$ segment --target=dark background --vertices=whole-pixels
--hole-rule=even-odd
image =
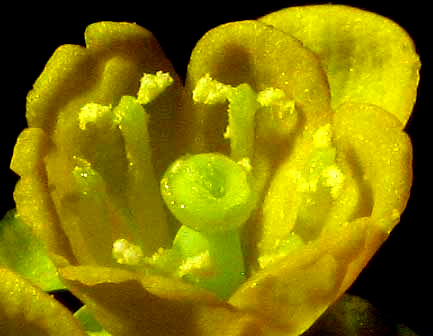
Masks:
[[[12,195],[17,178],[8,168],[16,138],[25,125],[25,97],[54,50],[62,44],[84,44],[84,30],[88,24],[104,20],[136,22],[154,33],[179,74],[184,77],[190,53],[195,44],[206,31],[222,23],[239,20],[253,19],[282,8],[297,5],[313,4],[312,2],[267,0],[262,2],[206,1],[199,3],[175,3],[156,1],[88,2],[84,4],[65,2],[54,6],[13,4],[3,11],[1,26],[1,75],[2,89],[0,123],[0,182],[2,199],[0,203],[0,216],[14,206]],[[391,18],[405,28],[414,39],[423,63],[418,101],[407,128],[414,145],[414,182],[410,201],[400,223],[353,286],[350,291],[365,298],[398,321],[406,324],[421,335],[427,335],[432,300],[429,270],[432,254],[428,244],[428,232],[433,218],[427,216],[427,201],[432,199],[430,179],[426,179],[429,153],[426,145],[431,143],[431,137],[427,137],[427,115],[431,106],[427,106],[427,70],[431,59],[427,55],[427,29],[432,31],[427,14],[430,10],[426,1],[423,6],[420,1],[375,3],[347,1],[342,3],[367,9]]]

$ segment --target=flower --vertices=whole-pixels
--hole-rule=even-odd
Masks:
[[[44,243],[66,287],[86,304],[80,316],[93,316],[111,335],[298,335],[308,329],[334,301],[341,297],[398,222],[407,202],[412,180],[412,145],[403,130],[415,102],[420,64],[410,37],[396,24],[378,15],[343,6],[325,5],[287,8],[257,20],[228,23],[209,31],[197,44],[192,53],[184,86],[151,33],[135,24],[107,22],[93,24],[86,29],[86,48],[66,44],[55,52],[27,98],[27,128],[18,136],[11,167],[21,178],[14,193],[18,215]]]

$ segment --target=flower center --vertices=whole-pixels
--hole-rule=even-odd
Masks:
[[[144,267],[160,274],[179,277],[214,292],[222,298],[228,298],[244,280],[246,272],[240,238],[240,227],[247,221],[256,205],[257,196],[252,184],[252,177],[255,140],[257,136],[265,137],[279,132],[285,134],[291,131],[297,119],[294,101],[286,98],[282,89],[269,88],[256,93],[247,83],[234,87],[219,82],[206,75],[199,81],[193,92],[193,100],[199,104],[216,104],[228,102],[228,124],[223,137],[230,140],[230,157],[217,153],[206,153],[183,156],[170,165],[160,182],[161,196],[167,207],[181,225],[170,248],[160,248],[152,255],[140,236],[140,226],[130,222],[130,234],[113,241],[112,255],[117,263],[132,266],[138,269]],[[138,173],[147,179],[140,184],[147,187],[141,194],[140,201],[149,210],[148,223],[158,223],[160,201],[153,182],[155,178],[150,158],[150,142],[139,142],[140,134],[147,134],[147,116],[142,106],[151,102],[174,81],[168,73],[158,72],[154,74],[144,74],[136,97],[128,96],[122,97],[117,107],[90,103],[82,107],[78,116],[79,126],[83,131],[93,128],[92,124],[104,120],[116,126],[122,134],[128,161],[128,168],[133,177]],[[86,169],[94,171],[90,165]],[[143,122],[135,121],[145,118]],[[144,125],[146,129],[139,130]]]
[[[210,290],[223,298],[228,298],[244,280],[246,272],[243,253],[240,240],[240,227],[247,221],[256,205],[257,196],[252,183],[253,168],[251,163],[254,157],[256,137],[260,136],[265,138],[276,133],[283,136],[291,132],[297,119],[294,101],[286,98],[282,89],[269,88],[257,93],[247,83],[234,87],[221,83],[206,75],[198,81],[193,93],[194,103],[211,105],[228,102],[228,124],[224,134],[225,138],[230,140],[230,157],[217,153],[206,153],[181,157],[168,168],[160,183],[161,193],[167,207],[182,225],[177,234],[171,249],[161,249],[150,258],[145,258],[145,263],[163,272],[180,277],[199,286]]]

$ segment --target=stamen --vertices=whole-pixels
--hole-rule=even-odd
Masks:
[[[269,107],[285,98],[285,94],[283,90],[276,88],[268,88],[264,90],[259,92],[257,98],[258,103],[263,107]]]
[[[173,78],[171,77],[169,73],[165,73],[161,71],[157,71],[155,75],[151,74],[144,74],[140,81],[140,87],[137,94],[137,99],[140,104],[145,105],[152,101],[174,82]]]
[[[113,244],[112,254],[117,263],[121,264],[132,265],[137,265],[142,261],[143,257],[143,253],[140,247],[129,242],[125,239],[117,239]]]
[[[81,107],[78,117],[79,123],[79,128],[83,130],[86,130],[88,122],[89,123],[93,123],[97,121],[99,119],[105,114],[111,111],[112,107],[111,105],[103,105],[95,103],[89,103]]]
[[[193,257],[186,258],[183,262],[178,268],[177,276],[182,277],[186,275],[191,275],[195,277],[208,277],[214,275],[215,271],[215,267],[214,267],[208,250],[198,255]]]
[[[211,74],[207,74],[199,80],[193,92],[193,102],[214,105],[212,104],[223,103],[231,96],[233,90],[232,86],[221,83],[213,79],[210,75]]]

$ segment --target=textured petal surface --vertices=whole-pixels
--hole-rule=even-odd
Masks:
[[[29,225],[36,237],[42,240],[46,245],[49,251],[57,255],[65,257],[72,262],[75,260],[68,241],[62,229],[52,200],[49,193],[49,189],[43,160],[49,150],[50,141],[45,132],[39,128],[27,128],[19,136],[16,143],[11,163],[11,169],[21,176],[15,188],[14,197],[17,208],[17,212],[25,224]]]
[[[266,266],[247,280],[230,299],[231,303],[242,310],[263,314],[276,325],[286,329],[289,335],[297,335],[306,330],[326,309],[332,302],[346,291],[398,222],[407,202],[412,181],[412,148],[409,138],[402,130],[401,122],[393,115],[373,105],[359,104],[344,104],[336,112],[334,120],[334,144],[337,150],[337,162],[345,177],[345,191],[336,199],[326,203],[326,199],[320,198],[317,218],[312,217],[313,223],[302,220],[303,226],[297,226],[289,221],[299,222],[302,217],[303,199],[299,190],[300,180],[294,172],[299,171],[311,155],[311,145],[306,139],[306,145],[295,148],[295,153],[279,170],[273,180],[265,202],[270,202],[270,206],[280,206],[278,199],[286,200],[289,205],[287,218],[283,216],[278,220],[285,221],[290,229],[285,233],[277,228],[285,226],[273,220],[264,224],[264,231],[283,232],[281,238],[268,239],[264,236],[259,244],[265,245],[261,258],[267,258]],[[314,231],[304,232],[304,224],[314,224]]]
[[[15,197],[18,212],[25,222],[33,225],[38,236],[45,240],[50,250],[74,263],[76,258],[82,263],[97,263],[109,265],[114,262],[111,253],[113,241],[119,238],[131,239],[134,234],[143,240],[141,245],[147,247],[146,253],[150,254],[157,248],[168,244],[168,230],[164,220],[145,222],[150,209],[161,218],[162,202],[157,195],[153,197],[161,210],[158,214],[154,205],[141,199],[148,186],[142,170],[143,162],[154,162],[155,174],[158,179],[166,167],[176,156],[175,136],[176,112],[181,91],[180,81],[151,33],[135,24],[107,22],[101,22],[89,26],[85,32],[86,47],[74,45],[64,45],[57,49],[27,97],[27,117],[29,128],[24,130],[17,142],[11,166],[21,177],[15,191]],[[124,95],[136,96],[142,74],[166,71],[175,79],[173,84],[153,102],[146,106],[146,112],[124,107],[122,123],[115,123],[111,108],[117,104]],[[146,143],[152,150],[144,153],[138,162],[135,151],[141,150]],[[147,127],[148,133],[140,132]]]
[[[373,105],[351,104],[344,104],[336,112],[334,119],[336,134],[336,142],[354,169],[354,176],[358,182],[364,202],[360,215],[369,216],[369,224],[364,248],[360,254],[349,267],[341,292],[347,289],[387,237],[396,224],[400,221],[400,217],[405,208],[409,198],[412,181],[412,144],[407,134],[401,131],[401,122],[393,115]]]
[[[294,36],[319,56],[327,73],[330,84],[332,96],[332,105],[334,109],[344,102],[353,102],[375,104],[395,115],[404,126],[410,116],[416,97],[420,63],[413,42],[408,34],[394,22],[377,14],[346,6],[330,5],[292,7],[266,15],[260,20]]]
[[[261,335],[264,327],[259,319],[238,311],[212,294],[175,280],[158,277],[141,277],[135,273],[111,268],[91,267],[67,267],[61,270],[61,275],[63,279],[77,296],[86,303],[88,308],[105,329],[114,336],[145,335],[159,335],[163,336],[176,335],[200,336],[223,335],[231,336],[250,335]]]
[[[192,53],[187,73],[186,88],[188,95],[192,92],[200,78],[207,74],[224,84],[237,85],[244,83],[249,84],[256,92],[270,87],[283,90],[288,98],[295,100],[302,112],[303,124],[298,127],[314,127],[330,117],[329,94],[328,86],[325,75],[316,56],[303,47],[296,39],[273,28],[256,21],[241,21],[222,25],[207,32],[197,44]],[[192,141],[195,151],[207,151],[224,150],[224,141],[223,136],[227,121],[226,106],[211,106],[199,104],[192,104],[192,98],[188,96],[192,111],[191,117],[194,118],[189,125],[192,133]]]
[[[9,270],[0,267],[0,334],[6,336],[20,335],[27,336],[52,336],[59,335],[60,330],[62,335],[73,336],[84,336],[85,334],[80,327],[77,320],[73,316],[67,309],[47,294],[34,287],[28,282]]]

